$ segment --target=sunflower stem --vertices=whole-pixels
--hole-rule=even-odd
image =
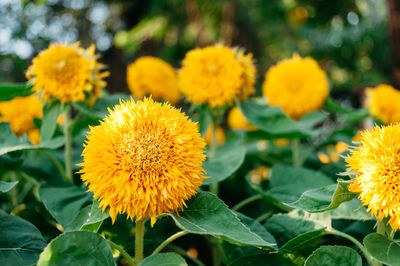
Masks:
[[[292,140],[292,148],[293,164],[296,166],[301,166],[302,163],[300,159],[300,140],[297,138],[296,138]]]
[[[68,182],[70,181],[68,177],[66,175],[64,168],[60,162],[51,154],[48,151],[44,150],[38,150],[51,160],[56,167],[62,176],[64,180],[68,181]]]
[[[377,225],[377,233],[385,236],[386,228],[385,230],[385,225],[383,221],[378,220]]]
[[[210,151],[209,156],[208,154],[209,159],[214,157],[216,155],[217,147],[217,130],[219,117],[217,114],[213,113],[212,116],[212,127],[213,127],[211,140],[210,147]],[[210,185],[210,192],[211,192],[216,195],[218,195],[219,191],[219,185],[218,183],[214,183]]]
[[[124,249],[124,248],[118,245],[110,240],[107,240],[107,241],[111,247],[119,251],[120,253],[126,260],[130,266],[136,266],[136,264],[134,260]]]
[[[238,203],[233,207],[232,206],[232,210],[236,211],[240,209],[246,205],[251,203],[255,201],[263,198],[264,197],[260,194],[256,194],[258,195],[255,195],[251,197],[247,198],[244,200]]]
[[[185,231],[181,231],[179,232],[178,232],[173,235],[172,235],[163,242],[153,251],[152,255],[154,255],[158,253],[163,250],[166,246],[176,239],[189,233]]]
[[[64,126],[65,146],[65,175],[68,180],[72,183],[73,183],[72,162],[72,150],[71,129],[71,121],[70,112],[71,108],[70,107],[65,111],[64,120]]]
[[[347,234],[336,230],[332,228],[329,231],[328,229],[328,233],[342,237],[352,242],[353,243],[361,250],[369,264],[369,265],[373,266],[382,265],[374,259],[373,258],[369,252],[358,240],[351,236]]]
[[[135,241],[135,261],[138,265],[143,259],[143,244],[144,228],[145,220],[139,220],[141,221],[136,221]]]

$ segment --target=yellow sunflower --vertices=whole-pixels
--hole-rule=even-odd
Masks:
[[[366,102],[367,107],[371,115],[377,118],[386,124],[400,122],[400,92],[391,86],[389,85],[383,84],[373,88],[367,88],[366,93],[367,97]]]
[[[241,62],[237,58],[236,52],[227,47],[219,45],[214,45],[203,48],[199,48],[189,51],[184,58],[182,68],[178,76],[180,90],[188,100],[196,104],[208,103],[211,108],[233,103],[234,99],[242,94],[242,89],[244,82],[244,69]]]
[[[248,122],[246,118],[238,107],[235,107],[231,109],[228,115],[227,122],[230,128],[238,130],[245,130],[252,131],[257,130],[257,128]]]
[[[239,97],[243,100],[247,99],[249,95],[251,95],[255,93],[254,84],[255,86],[256,80],[256,73],[257,71],[253,61],[253,54],[251,53],[245,54],[243,50],[239,49],[236,54],[237,59],[241,64],[244,72],[243,75],[243,83],[241,91]]]
[[[270,106],[280,106],[285,114],[295,120],[299,119],[306,114],[320,109],[329,93],[329,87],[326,73],[319,67],[317,62],[310,57],[303,58],[295,54],[292,58],[282,60],[276,65],[271,67],[266,74],[265,80],[263,86],[263,94],[267,99]]]
[[[147,56],[138,59],[127,67],[127,83],[133,95],[140,99],[148,95],[152,95],[152,98],[159,100],[163,99],[167,100],[173,104],[176,104],[179,100],[179,93],[177,81],[177,76],[175,71],[169,64],[158,58]]]
[[[118,213],[126,213],[131,219],[136,218],[137,221],[150,217],[153,225],[156,220],[156,216],[163,213],[177,211],[185,205],[185,201],[194,195],[204,179],[202,166],[202,162],[205,158],[204,151],[205,143],[198,131],[198,125],[190,120],[182,113],[168,104],[161,104],[147,98],[136,103],[132,100],[117,105],[104,120],[100,125],[90,128],[83,153],[82,174],[81,178],[88,186],[89,191],[94,191],[94,197],[100,200],[100,206],[104,210],[109,207],[109,213],[114,223]]]
[[[32,64],[28,69],[26,76],[34,85],[33,89],[40,94],[43,100],[49,100],[54,97],[63,103],[77,102],[85,100],[89,95],[89,104],[93,104],[96,99],[101,96],[101,89],[107,84],[102,79],[110,74],[107,72],[101,72],[103,65],[96,60],[95,49],[94,44],[87,49],[80,48],[78,42],[70,45],[64,44],[52,44],[46,49],[40,52],[38,56],[34,58]]]
[[[33,119],[35,118],[42,119],[42,105],[38,98],[34,95],[24,97],[17,97],[9,101],[0,102],[0,122],[9,122],[11,129],[17,136],[21,136],[26,133],[27,133],[29,140],[34,144],[40,143],[40,137],[39,130],[34,126]]]
[[[357,150],[352,150],[350,155],[346,160],[349,169],[357,173],[353,183],[348,186],[350,191],[359,193],[359,198],[363,205],[368,206],[368,211],[380,220],[389,217],[388,223],[395,230],[400,229],[400,132],[400,124],[397,124],[388,126],[380,127],[364,131],[361,136],[361,145]]]

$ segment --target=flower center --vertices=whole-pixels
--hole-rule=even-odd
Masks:
[[[151,173],[156,174],[160,174],[166,167],[167,162],[170,162],[172,158],[172,147],[168,147],[166,137],[158,132],[147,133],[141,132],[127,132],[124,136],[118,148],[117,152],[120,157],[120,167],[125,170],[137,173],[149,174]]]

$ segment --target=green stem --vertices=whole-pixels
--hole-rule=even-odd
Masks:
[[[332,228],[333,229],[328,230],[328,231],[330,234],[339,236],[344,238],[352,242],[353,243],[361,250],[365,257],[368,262],[371,266],[379,265],[381,264],[377,264],[378,262],[374,260],[370,253],[368,251],[358,240],[351,236],[347,234],[336,230]]]
[[[60,162],[52,155],[47,151],[45,150],[40,150],[41,154],[42,153],[52,161],[52,162],[56,167],[64,179],[65,180],[69,182],[70,181],[68,177],[66,175],[64,168]]]
[[[71,125],[70,127],[71,121],[70,112],[70,108],[69,108],[65,111],[64,126],[65,146],[65,175],[69,181],[73,183],[72,162],[72,150],[71,129]]]
[[[385,225],[383,221],[378,220],[377,225],[377,233],[382,235],[385,236],[386,228],[385,230]]]
[[[144,228],[145,220],[139,220],[141,221],[136,221],[135,241],[135,261],[138,265],[143,259],[143,244]]]
[[[214,157],[216,155],[217,147],[217,130],[218,124],[217,120],[219,119],[217,117],[214,113],[213,116],[213,120],[212,124],[213,128],[211,141],[210,146],[210,148],[209,159]],[[210,185],[210,192],[211,192],[216,195],[218,195],[219,191],[219,185],[218,183],[214,183]]]
[[[171,244],[170,243],[169,248],[174,251],[180,255],[185,257],[193,261],[196,265],[201,266],[205,266],[205,264],[203,262],[196,258],[189,255],[188,254],[185,250],[173,244]]]
[[[170,243],[176,239],[189,233],[185,231],[180,231],[173,235],[168,238],[163,242],[153,251],[152,255],[154,255],[158,253],[163,249]]]
[[[110,240],[107,240],[107,241],[111,247],[119,251],[122,256],[127,260],[128,264],[132,266],[136,266],[136,264],[133,258],[120,246]]]
[[[256,218],[255,220],[260,223],[264,221],[270,217],[272,216],[273,212],[269,212],[265,213],[262,215]]]
[[[236,211],[240,209],[246,205],[255,201],[263,198],[264,197],[260,194],[256,194],[258,195],[255,195],[244,200],[235,205],[232,209],[232,210]]]
[[[297,138],[296,138],[292,140],[292,148],[293,164],[296,166],[301,166],[300,155],[300,140]]]

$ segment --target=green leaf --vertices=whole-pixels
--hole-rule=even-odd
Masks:
[[[119,104],[121,100],[125,100],[126,101],[130,99],[129,95],[123,94],[112,94],[110,95],[106,95],[101,98],[97,99],[93,107],[89,107],[85,105],[85,103],[80,102],[76,102],[72,103],[73,106],[81,112],[96,120],[102,119],[109,114],[108,109],[108,107],[112,109],[115,105]]]
[[[153,265],[162,266],[186,266],[188,265],[185,260],[185,259],[178,255],[178,254],[170,252],[165,252],[167,253],[161,253],[149,256],[139,263],[139,266],[155,266]]]
[[[203,105],[202,105],[198,108],[199,118],[199,128],[201,136],[205,136],[204,135],[212,123],[212,116],[210,110],[206,104]]]
[[[74,228],[78,227],[75,220],[80,213],[81,209],[85,207],[91,203],[93,198],[93,194],[86,192],[83,188],[70,184],[65,183],[61,184],[54,185],[50,184],[44,184],[40,186],[39,191],[39,196],[46,208],[55,219],[59,223],[65,228],[71,225]],[[74,224],[70,224],[74,222]]]
[[[46,246],[46,242],[38,229],[29,222],[21,218],[7,214],[1,211],[0,212],[0,265],[30,265],[36,263],[39,257],[39,255]]]
[[[366,248],[373,257],[380,262],[389,265],[397,266],[400,265],[400,246],[396,241],[390,240],[384,236],[380,234],[375,233],[371,233],[364,238],[363,243]]]
[[[329,227],[331,222],[330,218],[325,214],[308,214],[303,211],[299,210],[295,210],[286,214],[276,214],[267,220],[265,226],[269,232],[273,234],[277,240],[279,245],[282,246],[291,240],[295,240],[296,238],[305,234],[310,233],[317,232],[316,235],[319,235],[320,233],[325,231],[325,228]]]
[[[356,251],[351,248],[343,246],[322,246],[314,251],[307,259],[304,266],[338,266],[336,265],[345,266],[362,266],[362,259]]]
[[[353,110],[347,107],[344,107],[339,104],[330,96],[329,95],[324,103],[324,108],[325,108],[330,111],[336,113],[351,113]]]
[[[364,221],[371,220],[375,220],[375,218],[368,213],[366,207],[361,207],[361,203],[358,199],[354,198],[353,200],[342,202],[340,206],[336,208],[326,212],[331,218],[332,219],[337,219],[356,220],[360,220]]]
[[[15,135],[12,131],[10,127],[9,123],[0,123],[0,155],[15,151],[25,150],[40,149],[55,149],[61,147],[64,143],[64,139],[62,136],[54,138],[48,141],[42,142],[38,145],[32,145],[25,135],[20,138]]]
[[[101,208],[99,208],[99,201],[95,200],[94,199],[93,203],[81,209],[79,213],[75,218],[65,229],[67,231],[83,230],[97,231],[98,228],[101,224],[101,222],[109,217],[109,213],[105,212],[103,213]]]
[[[2,83],[4,84],[0,84],[0,101],[7,101],[11,100],[16,97],[25,97],[30,95],[33,93],[32,89],[32,85],[31,85],[24,83]]]
[[[304,116],[298,121],[295,121],[286,116],[282,111],[280,107],[271,107],[259,101],[249,100],[245,100],[241,105],[242,112],[249,122],[270,135],[282,138],[301,138],[310,136],[314,133],[313,127],[317,124],[327,119],[327,114],[320,112],[311,113]]]
[[[37,266],[44,266],[53,265],[62,266],[78,265],[93,266],[103,265],[108,266],[115,265],[111,248],[105,239],[96,233],[85,231],[77,231],[73,232],[66,232],[51,241],[49,244],[41,254]]]
[[[229,266],[242,266],[246,265],[250,266],[253,265],[274,266],[278,265],[281,266],[289,266],[296,265],[288,259],[283,257],[281,254],[261,254],[259,255],[249,256],[235,260],[233,263],[229,264]]]
[[[369,113],[367,109],[363,108],[361,109],[355,110],[349,113],[341,114],[339,114],[337,120],[341,122],[348,123],[356,123],[361,121],[369,117]]]
[[[347,186],[348,184],[338,180],[337,184],[330,185],[318,188],[305,191],[297,201],[287,204],[289,207],[301,209],[310,212],[322,212],[337,208],[342,202],[348,201],[353,199],[357,194],[352,192],[348,191]]]
[[[285,245],[281,247],[280,251],[299,254],[304,254],[308,253],[310,249],[314,247],[316,245],[318,245],[317,240],[318,240],[323,236],[329,233],[324,229],[320,229],[318,230],[309,232],[299,235],[292,239],[288,241]]]
[[[51,139],[55,131],[57,126],[57,122],[59,115],[65,112],[66,108],[68,108],[69,107],[57,101],[52,101],[54,102],[44,104],[43,107],[43,116],[40,130],[41,140],[43,142],[45,142]]]
[[[19,181],[9,182],[0,181],[0,192],[4,192],[3,193],[10,191],[16,184],[18,184]]]
[[[229,177],[239,169],[243,162],[245,157],[246,151],[245,147],[241,145],[230,145],[228,144],[218,149],[214,157],[210,158],[204,162],[203,167],[209,177],[203,181],[203,185],[208,185],[214,183],[220,182],[224,180]]]
[[[268,190],[263,189],[260,185],[252,183],[250,177],[247,175],[247,180],[251,187],[263,194],[266,199],[284,209],[290,209],[288,206],[281,203],[289,203],[296,200],[307,190],[331,184],[334,182],[331,179],[320,172],[301,167],[296,167],[288,165],[275,165],[271,170],[270,185]]]
[[[224,202],[219,199],[212,193],[200,191],[195,198],[193,198],[186,203],[188,207],[179,212],[179,214],[163,214],[163,217],[167,215],[172,217],[179,228],[193,234],[212,235],[236,244],[256,246],[263,247],[269,249],[274,249],[276,243],[270,243],[266,241],[260,236],[251,231],[250,229],[241,222],[234,212],[227,207]]]

